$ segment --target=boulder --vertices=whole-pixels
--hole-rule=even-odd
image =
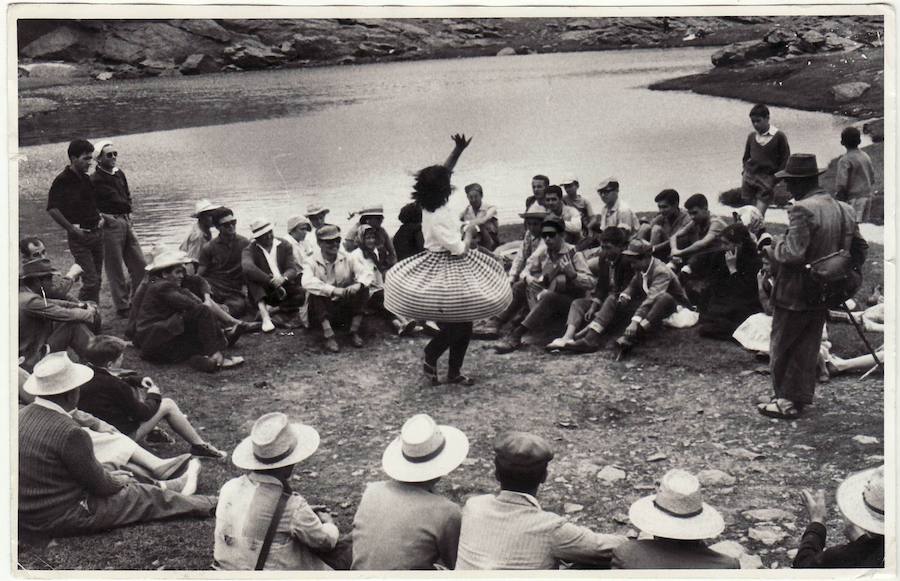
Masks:
[[[38,62],[19,66],[19,70],[25,72],[25,76],[32,78],[53,79],[68,79],[82,75],[83,71],[77,66],[72,64],[59,62]]]
[[[189,56],[183,61],[179,67],[180,72],[185,75],[190,75],[203,74],[217,72],[220,68],[219,64],[211,57],[202,53],[197,53]]]
[[[335,36],[310,36],[302,34],[294,34],[288,42],[290,45],[286,51],[282,46],[282,52],[291,58],[298,59],[321,60],[338,56],[347,50],[341,51],[340,49],[341,39]]]
[[[565,23],[565,27],[567,31],[575,31],[588,30],[594,28],[594,23],[587,19],[577,18],[579,19],[567,20]]]
[[[531,48],[525,45],[522,45],[515,49],[516,54],[519,55],[525,55],[532,54],[533,52]]]
[[[215,21],[210,19],[186,19],[184,20],[169,20],[168,23],[172,25],[197,35],[224,43],[231,41],[234,35],[224,28]]]
[[[29,58],[50,60],[55,59],[70,61],[86,56],[88,52],[84,44],[84,37],[77,29],[67,26],[62,26],[50,32],[41,36],[24,47],[21,51],[21,55]]]
[[[106,81],[110,80],[114,77],[114,73],[110,71],[104,71],[98,74],[97,74],[95,78],[100,81]]]
[[[861,44],[847,38],[841,37],[833,33],[827,33],[825,36],[824,51],[845,51],[854,50],[860,47]]]
[[[841,103],[846,103],[855,100],[864,94],[870,87],[869,83],[861,82],[851,82],[833,86],[831,89],[832,94],[836,102]]]
[[[597,32],[593,30],[574,30],[561,33],[557,39],[562,42],[577,42],[594,41],[597,37]]]
[[[756,41],[749,41],[747,42],[734,43],[715,52],[711,58],[712,64],[717,67],[725,67],[740,64],[744,64],[749,59],[754,58],[751,54],[765,53],[766,57],[771,56],[771,52],[770,45],[764,42]]]
[[[99,56],[103,59],[109,61],[128,64],[136,64],[145,59],[145,53],[144,48],[125,40],[112,36],[105,39],[99,50]]]
[[[793,520],[796,518],[794,514],[781,509],[776,509],[771,508],[767,509],[756,509],[743,512],[743,516],[749,520],[771,522],[781,520]]]
[[[723,471],[715,469],[709,469],[699,472],[698,479],[703,486],[730,486],[736,483],[736,478],[733,476]]]
[[[453,24],[449,26],[449,31],[455,34],[473,35],[482,33],[482,28],[478,25],[474,23],[459,23],[457,24]]]
[[[510,47],[504,47],[495,55],[498,56],[511,56],[516,54],[516,50],[514,48]]]
[[[158,76],[166,74],[167,71],[175,71],[175,63],[171,61],[163,61],[152,59],[146,59],[138,63],[138,67],[147,74],[153,76]]]
[[[752,539],[756,540],[767,546],[772,546],[778,543],[787,536],[787,533],[777,526],[761,526],[748,529],[748,536]]]
[[[203,36],[198,35],[163,21],[124,21],[115,27],[114,31],[107,39],[116,38],[141,49],[145,58],[162,61],[170,60],[176,62],[181,62],[190,55],[195,53],[218,54],[222,49],[222,43]]]
[[[764,36],[763,41],[777,49],[785,48],[791,42],[796,40],[797,36],[795,32],[779,28],[775,28]]]
[[[800,33],[797,44],[799,47],[807,52],[816,52],[824,46],[825,42],[825,37],[816,30],[807,30]]]
[[[222,52],[228,62],[237,66],[244,70],[264,69],[276,65],[285,60],[285,55],[279,52],[276,52],[271,48],[255,40],[247,39],[238,44],[229,46]]]
[[[622,470],[612,466],[605,466],[595,477],[605,483],[612,483],[626,478],[626,473]]]

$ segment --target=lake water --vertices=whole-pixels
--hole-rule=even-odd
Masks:
[[[457,191],[449,203],[460,211],[466,206],[463,185],[477,180],[484,188],[487,203],[498,206],[501,223],[518,221],[534,174],[547,174],[554,183],[569,173],[580,179],[582,194],[599,207],[596,184],[609,174],[619,177],[622,197],[636,210],[652,210],[654,194],[670,186],[686,196],[701,191],[714,201],[719,192],[739,184],[742,152],[749,126],[747,102],[684,93],[649,91],[647,85],[658,80],[707,70],[712,49],[643,50],[460,59],[133,81],[46,90],[70,108],[85,111],[85,125],[71,130],[94,140],[115,136],[120,166],[126,172],[136,201],[136,228],[145,248],[156,242],[178,243],[189,229],[195,200],[205,197],[235,209],[240,233],[247,234],[249,222],[258,215],[275,221],[277,233],[283,233],[286,219],[314,200],[330,207],[329,221],[346,227],[348,212],[374,202],[385,205],[388,229],[396,228],[398,210],[409,200],[413,171],[444,159],[453,145],[448,136],[459,131],[475,137],[453,175]],[[66,162],[64,142],[21,148],[19,194],[21,231],[49,235],[51,246],[62,250],[61,236],[44,211],[49,183]],[[772,108],[772,123],[787,132],[793,151],[816,153],[821,165],[842,152],[838,133],[850,120],[827,114]],[[123,115],[144,115],[160,125],[209,123],[213,125],[118,136],[115,130],[103,130],[102,106],[116,108],[108,127],[127,128]],[[257,120],[224,123],[235,118]]]

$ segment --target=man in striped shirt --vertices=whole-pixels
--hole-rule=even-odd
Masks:
[[[470,499],[463,509],[456,570],[526,570],[557,569],[562,562],[574,563],[587,568],[608,568],[613,550],[626,539],[620,536],[596,533],[586,528],[568,522],[564,517],[542,510],[536,498],[539,486],[546,480],[548,463],[554,456],[546,440],[536,435],[523,432],[507,432],[500,435],[495,442],[495,475],[501,486],[500,493],[477,496]]]

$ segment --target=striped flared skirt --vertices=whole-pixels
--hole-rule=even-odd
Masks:
[[[386,273],[384,286],[385,294],[385,306],[390,312],[416,320],[428,320],[442,322],[469,322],[487,318],[497,315],[507,308],[512,300],[511,288],[505,270],[498,259],[482,251],[472,250],[459,257],[446,252],[425,251],[399,262]]]

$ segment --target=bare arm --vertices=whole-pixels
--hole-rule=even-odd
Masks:
[[[443,165],[449,170],[453,170],[462,152],[467,148],[471,141],[471,137],[467,140],[464,134],[455,134],[450,138],[453,140],[455,145],[453,150]]]

